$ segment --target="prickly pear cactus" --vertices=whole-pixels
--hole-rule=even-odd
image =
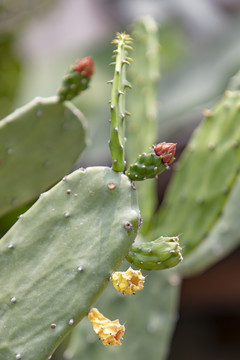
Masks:
[[[88,311],[98,296],[108,283],[111,273],[119,267],[137,233],[140,222],[140,217],[137,200],[137,192],[127,177],[108,168],[99,167],[80,169],[65,178],[48,192],[42,194],[39,199],[30,210],[20,216],[19,220],[3,238],[0,243],[0,264],[1,269],[0,286],[1,290],[0,295],[0,360],[22,359],[27,360],[43,360],[50,359],[55,348]]]
[[[28,104],[18,109],[12,114],[8,116],[0,122],[0,176],[1,180],[0,195],[0,215],[5,213],[28,202],[38,196],[41,192],[55,183],[65,174],[69,172],[77,159],[86,146],[85,123],[84,117],[78,109],[72,104],[68,102],[60,103],[57,97],[47,98],[42,98],[38,97]]]
[[[176,311],[178,303],[179,291],[181,280],[174,268],[163,272],[147,272],[144,289],[134,296],[128,295],[120,296],[112,287],[108,287],[98,300],[96,304],[106,315],[113,318],[118,314],[119,319],[122,323],[126,323],[126,333],[121,347],[105,347],[98,341],[98,337],[92,331],[91,325],[84,319],[74,331],[69,345],[64,354],[64,358],[74,360],[82,358],[88,360],[92,359],[117,360],[136,358],[140,360],[144,360],[150,356],[153,359],[164,359],[168,351],[168,345],[178,316]],[[128,72],[131,77],[131,82],[135,85],[129,95],[130,99],[129,104],[132,114],[128,126],[128,158],[132,163],[137,155],[155,141],[156,129],[155,119],[156,115],[156,83],[158,76],[158,53],[159,47],[157,39],[157,26],[153,19],[147,17],[136,22],[133,33],[134,41],[134,53],[136,48],[137,55]],[[138,182],[134,185],[138,188],[141,202],[141,214],[143,208],[143,223],[140,230],[141,234],[145,233],[148,227],[143,231],[143,227],[152,216],[155,205],[155,188],[154,179],[148,181]],[[145,241],[144,237],[138,234],[137,237],[141,244]],[[125,261],[122,266],[123,271],[130,265]],[[158,158],[159,163],[166,169],[162,160]],[[138,244],[137,240],[130,249],[134,248]],[[149,253],[147,259],[151,258]]]

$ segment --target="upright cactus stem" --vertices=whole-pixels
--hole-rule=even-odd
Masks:
[[[123,172],[125,168],[125,144],[126,140],[125,135],[125,117],[130,114],[125,110],[125,89],[131,86],[126,79],[126,65],[129,65],[132,59],[128,57],[128,50],[133,49],[130,45],[132,41],[131,37],[125,33],[117,33],[116,38],[111,42],[117,46],[117,47],[114,51],[115,62],[111,63],[115,66],[114,79],[109,83],[112,83],[111,102],[110,108],[111,114],[111,127],[109,145],[111,153],[112,159],[112,169],[118,172]]]

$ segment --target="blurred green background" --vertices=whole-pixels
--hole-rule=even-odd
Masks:
[[[74,101],[88,118],[91,143],[76,166],[109,165],[111,160],[107,144],[109,133],[108,127],[110,88],[106,83],[112,76],[112,68],[108,66],[112,52],[111,41],[117,31],[131,31],[131,25],[135,19],[143,15],[152,15],[160,25],[159,39],[162,47],[161,56],[161,80],[159,85],[158,98],[159,109],[158,113],[159,141],[178,142],[178,157],[186,144],[192,132],[202,118],[202,110],[216,103],[226,87],[229,79],[240,67],[240,0],[155,0],[115,0],[40,0],[5,0],[0,3],[0,119],[36,96],[50,96],[55,94],[60,84],[61,77],[76,59],[90,55],[94,57],[96,69],[90,89]],[[240,335],[239,331],[240,309],[240,288],[238,276],[240,269],[240,250],[230,256],[203,274],[183,282],[180,306],[180,317],[170,349],[169,360],[216,360],[236,360],[240,358]],[[160,179],[158,198],[159,205],[171,173],[165,173]],[[11,224],[8,219],[1,219],[1,228],[2,234]]]

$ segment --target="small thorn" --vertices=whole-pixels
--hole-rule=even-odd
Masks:
[[[107,80],[107,84],[112,84],[113,82],[113,80],[109,80],[108,82]]]

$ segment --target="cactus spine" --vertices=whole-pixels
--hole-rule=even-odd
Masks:
[[[112,43],[116,45],[117,48],[114,51],[115,62],[111,63],[115,66],[114,77],[112,81],[109,81],[112,83],[111,102],[110,108],[111,114],[111,124],[109,145],[111,153],[112,159],[112,169],[119,172],[123,172],[125,168],[125,145],[126,141],[125,136],[125,119],[128,113],[125,108],[125,94],[126,88],[131,87],[129,83],[126,78],[126,65],[129,65],[132,59],[128,57],[128,50],[131,49],[132,40],[130,36],[124,33],[117,33],[116,37]]]

